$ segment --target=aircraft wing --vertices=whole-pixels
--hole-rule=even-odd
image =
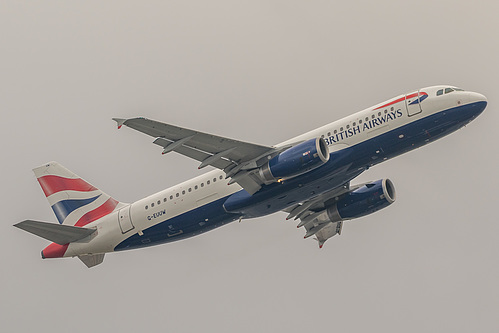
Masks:
[[[315,240],[317,240],[321,249],[326,240],[336,235],[341,233],[343,221],[338,221],[332,222],[328,219],[324,219],[321,214],[326,208],[331,206],[344,195],[361,187],[368,183],[359,184],[354,186],[351,186],[347,183],[342,186],[324,193],[318,196],[287,208],[284,211],[288,213],[287,220],[292,219],[300,221],[297,227],[304,227],[306,231],[305,238],[315,235]]]
[[[113,118],[117,123],[119,128],[124,125],[155,138],[153,142],[163,148],[163,154],[173,151],[194,159],[200,162],[199,169],[209,165],[222,170],[226,173],[226,178],[231,178],[230,184],[236,182],[250,194],[257,192],[261,187],[263,183],[256,174],[260,166],[290,146],[277,148],[249,143],[176,126],[140,117],[128,119]]]

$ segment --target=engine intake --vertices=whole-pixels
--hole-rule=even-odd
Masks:
[[[326,163],[329,159],[329,149],[323,138],[316,138],[301,143],[286,150],[273,158],[260,168],[259,175],[265,184],[270,184],[278,181],[292,178],[303,174],[319,167]]]
[[[342,197],[333,205],[327,208],[321,212],[302,222],[301,224],[305,224],[314,219],[320,222],[336,222],[353,219],[371,214],[388,206],[394,202],[396,198],[396,193],[393,183],[388,179],[382,179],[368,184],[348,193]]]
[[[352,219],[371,214],[390,205],[395,201],[396,197],[395,189],[392,182],[388,179],[382,179],[369,184],[367,184],[356,190],[350,193],[345,197],[339,200],[336,205],[340,216],[344,219]]]

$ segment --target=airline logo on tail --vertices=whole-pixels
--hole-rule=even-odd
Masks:
[[[51,162],[33,170],[42,189],[60,224],[70,225],[82,227],[114,211],[119,202],[90,184],[56,162]]]

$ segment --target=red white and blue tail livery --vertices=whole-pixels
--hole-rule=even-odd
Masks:
[[[120,203],[79,177],[75,174],[56,162],[50,162],[33,170],[42,189],[60,224],[82,227],[114,211],[118,205]]]
[[[161,154],[175,152],[198,161],[200,169],[210,165],[215,170],[129,204],[119,202],[57,163],[51,162],[34,169],[38,181],[59,223],[51,223],[32,220],[22,221],[14,226],[53,242],[42,251],[42,258],[79,257],[89,268],[103,262],[105,253],[162,244],[198,235],[233,221],[268,215],[280,211],[287,212],[287,220],[296,220],[298,228],[305,228],[304,238],[315,237],[320,248],[330,238],[342,232],[344,222],[371,214],[392,204],[396,198],[394,185],[388,178],[352,186],[351,181],[361,173],[384,161],[432,142],[463,127],[480,115],[486,107],[487,101],[483,95],[450,86],[432,86],[399,96],[276,145],[270,146],[259,145],[205,133],[144,118],[114,119],[120,129],[123,125],[153,137],[152,142],[161,147]]]

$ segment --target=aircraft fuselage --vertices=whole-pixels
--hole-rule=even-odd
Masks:
[[[421,89],[415,92],[399,96],[274,146],[278,148],[316,138],[323,138],[329,147],[330,155],[327,163],[302,175],[264,186],[257,192],[251,195],[236,183],[229,185],[222,170],[214,170],[125,206],[85,226],[97,229],[97,233],[83,242],[72,242],[64,248],[53,244],[44,251],[43,257],[68,257],[86,254],[95,254],[150,246],[182,239],[200,234],[236,220],[262,216],[274,213],[344,185],[372,166],[432,142],[461,128],[477,117],[485,109],[487,102],[483,95],[446,86],[435,86]]]

